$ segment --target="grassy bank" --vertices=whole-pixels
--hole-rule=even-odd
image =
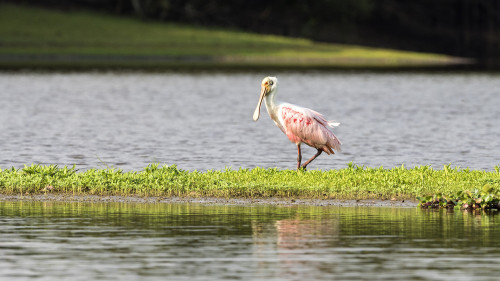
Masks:
[[[346,45],[317,43],[304,39],[296,39],[277,36],[270,36],[218,29],[210,29],[172,23],[146,22],[138,19],[81,11],[64,12],[31,7],[0,3],[0,68],[95,68],[112,67],[135,68],[223,67],[240,68],[269,67],[307,67],[328,68],[357,67],[410,67],[451,65],[462,61],[447,56]]]
[[[400,167],[390,169],[378,168],[365,168],[350,164],[344,169],[324,171],[313,170],[299,173],[293,170],[264,169],[260,168],[248,169],[199,172],[182,171],[175,166],[161,166],[153,164],[140,171],[124,172],[114,169],[88,170],[80,173],[73,168],[64,167],[32,165],[21,169],[7,169],[0,171],[0,193],[9,194],[19,194],[53,192],[107,195],[169,196],[255,198],[271,197],[294,198],[378,199],[414,199],[418,196],[432,195],[438,193],[451,195],[464,190],[480,189],[486,185],[493,189],[500,189],[500,176],[498,165],[493,172],[453,168],[446,166],[441,170],[435,170],[428,166],[417,167],[409,169]]]

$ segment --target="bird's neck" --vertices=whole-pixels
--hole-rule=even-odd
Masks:
[[[266,94],[265,100],[266,108],[270,116],[274,121],[276,117],[277,119],[277,105],[275,99],[275,95],[277,91],[278,90],[274,90],[267,95]]]

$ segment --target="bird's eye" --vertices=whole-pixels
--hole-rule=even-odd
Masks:
[[[269,81],[269,85],[273,85],[273,81]]]

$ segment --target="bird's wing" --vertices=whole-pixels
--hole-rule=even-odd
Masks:
[[[312,115],[316,116],[315,117],[318,121],[326,126],[333,128],[340,125],[340,123],[335,121],[329,120],[331,121],[327,121],[325,117],[320,113],[311,109],[305,108],[303,109],[310,111]]]
[[[324,116],[317,112],[316,111],[291,104],[281,104],[278,112],[280,120],[287,135],[291,141],[296,143],[300,141],[317,148],[324,146],[332,147],[333,149],[340,150],[340,143],[334,134],[327,127],[331,126]]]

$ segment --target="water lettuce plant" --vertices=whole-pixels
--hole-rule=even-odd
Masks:
[[[35,164],[18,169],[14,168],[0,170],[0,194],[27,194],[47,192],[110,195],[169,196],[263,198],[273,197],[290,198],[357,199],[414,199],[419,195],[421,201],[434,198],[433,194],[440,194],[441,197],[452,198],[457,194],[468,195],[467,190],[480,189],[487,185],[491,195],[481,193],[481,200],[494,202],[500,188],[500,175],[498,166],[492,171],[461,169],[447,164],[440,170],[427,166],[408,168],[402,166],[389,169],[364,167],[349,163],[346,168],[326,171],[318,170],[302,171],[258,168],[233,170],[228,168],[223,170],[195,171],[182,170],[175,166],[152,164],[140,171],[124,171],[113,168],[77,171],[75,167],[59,167],[55,165],[46,166]],[[478,198],[472,192],[470,198]]]
[[[475,188],[473,191],[467,190],[463,191],[459,191],[455,194],[451,196],[444,196],[441,193],[431,196],[416,197],[419,202],[419,206],[423,208],[470,209],[496,210],[500,210],[500,189],[494,187],[489,184],[485,184],[481,190]]]

